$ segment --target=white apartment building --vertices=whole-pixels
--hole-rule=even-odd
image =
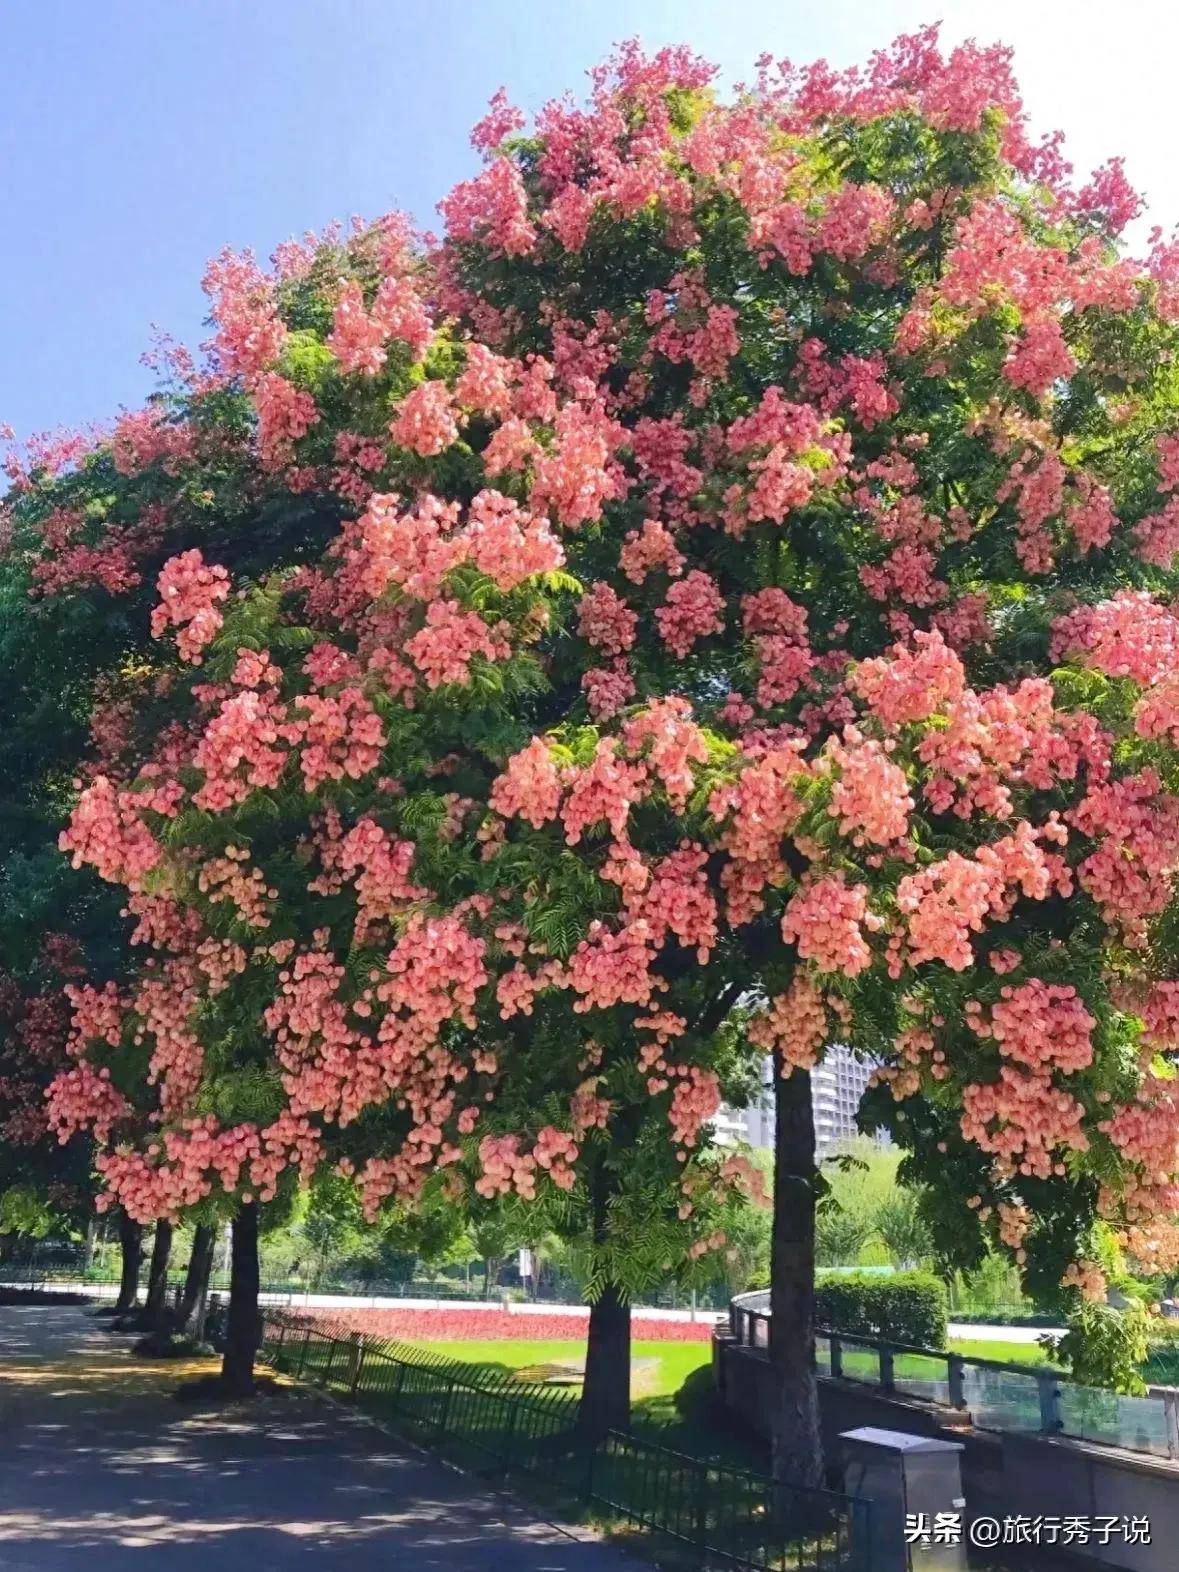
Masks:
[[[858,1058],[841,1044],[829,1046],[822,1063],[811,1071],[812,1098],[817,1157],[821,1160],[860,1133],[856,1123],[856,1114],[874,1068],[871,1063]],[[772,1084],[772,1061],[767,1057],[763,1064],[761,1097],[748,1108],[721,1107],[713,1122],[717,1140],[722,1145],[745,1143],[755,1148],[773,1148],[774,1118]],[[875,1138],[883,1145],[891,1144],[886,1132],[879,1131]]]

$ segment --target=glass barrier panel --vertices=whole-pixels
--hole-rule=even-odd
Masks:
[[[1064,1434],[1123,1448],[1164,1457],[1168,1455],[1166,1416],[1162,1398],[1128,1396],[1070,1383],[1061,1383],[1060,1407]]]
[[[841,1335],[843,1378],[878,1385],[880,1380],[880,1363],[878,1350],[872,1346],[859,1343],[854,1339]]]
[[[897,1353],[894,1358],[894,1385],[898,1392],[933,1402],[948,1405],[950,1400],[947,1357],[940,1355]]]
[[[1041,1427],[1039,1384],[1035,1376],[966,1363],[964,1374],[965,1401],[975,1424],[983,1428],[1002,1429],[1023,1432],[1038,1432]]]

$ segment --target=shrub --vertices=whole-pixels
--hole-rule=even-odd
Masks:
[[[1054,1328],[1061,1324],[1062,1317],[1060,1313],[1011,1311],[1001,1305],[989,1310],[951,1310],[951,1320],[968,1325],[1001,1325],[1016,1328]]]
[[[1108,1386],[1118,1393],[1141,1395],[1147,1389],[1140,1370],[1148,1354],[1148,1318],[1140,1305],[1130,1305],[1121,1311],[1108,1304],[1085,1301],[1069,1320],[1066,1335],[1042,1340],[1052,1356],[1064,1361],[1076,1381],[1088,1386]]]
[[[943,1282],[928,1273],[910,1272],[885,1276],[846,1274],[828,1278],[820,1276],[816,1284],[816,1320],[819,1325],[841,1333],[886,1339],[906,1344],[937,1349],[945,1348],[948,1322],[947,1294]]]
[[[1179,1385],[1179,1320],[1169,1320],[1159,1317],[1152,1317],[1148,1328],[1149,1350],[1143,1369],[1143,1375],[1148,1384]]]

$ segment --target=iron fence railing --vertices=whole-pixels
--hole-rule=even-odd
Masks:
[[[1150,1386],[1146,1396],[1130,1396],[1075,1383],[1054,1367],[1024,1365],[819,1328],[816,1340],[816,1365],[819,1375],[860,1382],[885,1393],[914,1397],[969,1413],[974,1424],[982,1429],[1069,1436],[1165,1458],[1179,1459],[1179,1387]],[[768,1293],[760,1291],[736,1297],[730,1304],[731,1337],[746,1347],[768,1350],[771,1322]]]
[[[577,1396],[568,1389],[520,1381],[510,1372],[496,1373],[436,1357],[424,1350],[312,1324],[277,1311],[265,1311],[262,1354],[275,1368],[323,1387],[430,1444],[443,1445],[470,1465],[498,1474],[513,1472],[530,1476],[536,1491],[547,1498],[579,1503],[679,1548],[694,1566],[721,1564],[754,1572],[870,1572],[869,1501],[835,1492],[784,1486],[751,1471],[672,1450],[637,1435],[614,1431],[591,1445],[577,1428]]]

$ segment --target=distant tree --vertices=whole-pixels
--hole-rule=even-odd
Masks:
[[[873,1221],[873,1229],[887,1249],[892,1263],[899,1268],[913,1267],[928,1259],[933,1249],[932,1234],[923,1211],[921,1193],[901,1185],[877,1205]]]

